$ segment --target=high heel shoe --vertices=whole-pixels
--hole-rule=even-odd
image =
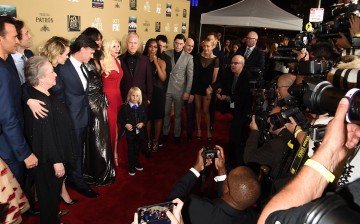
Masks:
[[[197,133],[197,139],[200,140],[201,140],[201,130],[198,130]]]
[[[60,197],[65,204],[69,206],[73,205],[79,202],[79,200],[77,200],[73,199],[71,202],[67,202],[61,197]]]

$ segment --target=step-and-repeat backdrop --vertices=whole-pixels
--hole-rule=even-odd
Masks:
[[[88,27],[95,27],[100,30],[103,35],[104,39],[114,37],[120,40],[123,48],[125,46],[124,41],[128,32],[133,31],[138,33],[143,44],[150,38],[154,38],[159,34],[163,34],[167,36],[169,40],[169,48],[172,48],[172,43],[175,35],[181,33],[187,36],[189,23],[190,3],[186,0],[2,0],[0,4],[0,14],[6,14],[11,15],[25,22],[33,37],[32,39],[33,43],[32,49],[36,54],[46,40],[55,35],[64,37],[71,40],[77,37],[82,31]]]

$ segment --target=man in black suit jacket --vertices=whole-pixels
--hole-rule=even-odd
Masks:
[[[238,55],[242,55],[245,59],[245,66],[249,71],[255,69],[259,69],[264,72],[265,70],[265,55],[256,45],[258,39],[258,35],[255,31],[251,31],[247,34],[246,39],[246,46],[239,48],[236,54]]]
[[[98,193],[90,189],[83,178],[82,167],[83,152],[85,143],[90,111],[87,93],[88,91],[88,81],[87,72],[84,64],[89,62],[98,46],[95,42],[84,35],[80,35],[71,47],[71,56],[66,61],[64,65],[59,65],[56,67],[57,79],[56,85],[51,89],[56,95],[59,100],[67,105],[69,111],[76,140],[76,151],[74,153],[75,166],[70,172],[68,180],[68,184],[80,193],[88,197],[99,197]]]
[[[0,95],[0,104],[2,105],[0,108],[0,156],[7,164],[21,185],[23,182],[23,163],[24,161],[27,168],[34,168],[38,163],[36,156],[31,151],[25,140],[23,133],[23,126],[24,122],[23,117],[23,113],[21,103],[21,89],[20,82],[17,77],[17,73],[10,64],[5,61],[9,54],[15,53],[17,44],[19,43],[16,30],[12,17],[0,16]]]
[[[143,103],[146,109],[150,102],[152,95],[153,86],[152,79],[152,74],[151,67],[149,59],[145,56],[137,52],[140,45],[139,37],[136,33],[130,32],[126,40],[127,48],[127,52],[120,56],[121,65],[124,73],[120,86],[121,93],[123,102],[126,102],[126,98],[129,91],[131,87],[136,86],[141,89],[142,95]]]
[[[220,223],[225,224],[245,223],[250,224],[257,222],[258,215],[251,207],[257,200],[260,194],[260,185],[255,174],[248,167],[238,167],[231,171],[227,177],[226,175],[225,164],[225,159],[223,150],[220,146],[216,146],[218,158],[215,158],[215,166],[218,171],[218,175],[214,179],[217,183],[219,198],[213,199],[202,198],[198,196],[192,195],[185,202],[183,211],[184,223],[191,223],[195,224],[199,223],[216,224]],[[201,149],[198,154],[196,163],[175,186],[169,195],[168,200],[179,198],[183,199],[188,196],[198,179],[200,172],[204,170],[205,166],[209,166],[211,163],[208,158],[204,164],[203,149]]]
[[[232,168],[236,167],[243,164],[243,153],[248,133],[248,126],[250,122],[248,118],[252,111],[252,95],[249,80],[251,75],[244,69],[244,58],[240,55],[236,55],[231,59],[230,68],[226,70],[221,79],[214,83],[208,91],[212,92],[215,91],[218,99],[222,101],[227,102],[233,114],[233,119],[230,130],[229,147],[229,161]]]

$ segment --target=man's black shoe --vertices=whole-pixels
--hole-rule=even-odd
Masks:
[[[151,158],[152,157],[152,153],[151,150],[146,150],[148,149],[142,151],[142,152],[146,158]]]
[[[179,137],[174,137],[174,140],[175,144],[181,144],[181,138]]]
[[[40,214],[40,210],[37,208],[29,208],[26,212],[26,214],[33,216],[38,215]]]
[[[163,135],[162,138],[162,143],[165,143],[167,141],[168,137],[168,135]]]
[[[85,197],[92,198],[96,198],[100,196],[100,194],[95,191],[91,190],[93,189],[87,188],[89,189],[79,189],[77,190],[78,192],[79,193],[85,196]]]

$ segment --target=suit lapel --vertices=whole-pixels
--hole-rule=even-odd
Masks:
[[[76,86],[80,86],[84,92],[85,92],[84,88],[78,73],[77,72],[74,66],[71,62],[70,59],[67,59],[69,71],[70,71],[72,76],[73,76],[73,79],[76,83],[77,81],[79,85]]]

